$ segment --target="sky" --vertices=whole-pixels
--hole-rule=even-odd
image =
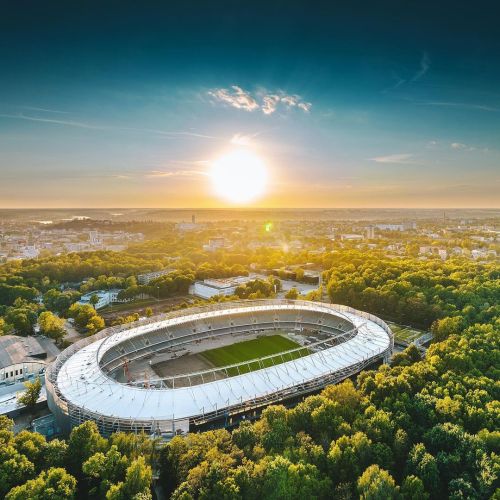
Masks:
[[[115,207],[222,207],[240,205],[218,196],[210,175],[213,161],[237,149],[256,155],[267,167],[267,189],[246,205],[262,207],[500,207],[500,32],[497,25],[500,8],[493,2],[400,2],[231,1],[135,2],[48,2],[17,0],[3,4],[0,20],[0,208]]]

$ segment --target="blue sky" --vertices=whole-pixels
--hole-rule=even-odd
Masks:
[[[323,2],[253,2],[243,6],[233,2],[185,2],[181,7],[164,3],[90,2],[74,7],[66,3],[17,2],[8,6],[0,20],[0,207],[140,206],[177,207],[224,206],[214,195],[207,177],[210,162],[233,148],[248,148],[267,163],[271,180],[266,194],[254,203],[261,206],[306,207],[499,207],[500,44],[494,3],[422,2],[409,8],[401,2],[351,2],[341,7]]]

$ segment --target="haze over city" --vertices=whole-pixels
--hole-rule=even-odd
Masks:
[[[480,8],[477,4],[442,2],[436,5],[387,2],[385,6],[366,2],[345,4],[289,2],[253,3],[244,7],[233,2],[204,2],[163,3],[149,9],[132,2],[79,3],[68,8],[66,3],[15,2],[3,11],[0,21],[0,59],[2,63],[0,114],[0,207],[5,208],[103,207],[472,207],[493,208],[499,206],[500,46],[493,3]]]

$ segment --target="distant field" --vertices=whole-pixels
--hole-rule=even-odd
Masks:
[[[426,333],[425,331],[414,328],[401,325],[391,322],[387,322],[389,326],[394,334],[396,340],[399,340],[407,342],[411,342],[415,340]]]
[[[250,361],[262,357],[278,353],[300,347],[300,345],[285,337],[280,335],[273,335],[237,343],[227,346],[209,350],[199,354],[213,365],[217,367],[221,367],[246,361]],[[287,361],[308,355],[310,352],[306,347],[301,350],[287,355],[283,361]],[[262,367],[258,362],[253,362],[239,368],[239,373],[245,373],[256,370]],[[282,363],[280,356],[271,360],[266,360],[261,364],[266,367]],[[237,369],[228,370],[230,377],[239,374]]]

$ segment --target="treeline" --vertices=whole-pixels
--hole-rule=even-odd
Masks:
[[[433,323],[441,318],[459,316],[463,318],[461,330],[474,323],[487,323],[500,315],[500,271],[497,263],[480,264],[466,260],[438,261],[423,261],[414,258],[394,259],[353,251],[338,254],[334,264],[325,274],[328,281],[328,291],[331,302],[344,304],[380,315],[384,318],[409,325],[430,328]]]
[[[382,365],[378,370],[361,372],[355,383],[348,381],[325,389],[321,394],[308,397],[292,409],[271,405],[256,422],[245,422],[232,432],[221,430],[175,438],[160,451],[160,485],[174,499],[346,499],[477,499],[500,498],[499,484],[500,458],[500,412],[498,383],[500,360],[499,268],[497,263],[480,264],[466,260],[422,261],[415,258],[389,259],[380,253],[349,250],[317,255],[293,254],[266,249],[259,253],[206,255],[188,246],[177,264],[179,271],[149,283],[166,293],[181,290],[205,273],[221,273],[245,269],[253,261],[274,268],[300,261],[319,262],[325,267],[330,299],[404,323],[432,329],[440,342],[431,345],[424,360],[413,347],[394,357],[392,366]],[[68,441],[46,441],[38,434],[23,432],[14,437],[7,419],[0,419],[0,494],[12,499],[29,498],[149,498],[151,443],[148,437],[117,434],[107,440],[100,437],[94,425],[89,422],[74,430]],[[92,324],[91,305],[80,309],[72,305],[79,292],[59,290],[55,287],[57,272],[46,274],[48,262],[44,259],[0,266],[0,284],[10,287],[32,287],[43,293],[43,304],[37,304],[22,296],[10,297],[1,310],[0,330],[6,319],[22,329],[47,308],[75,318],[81,325]],[[75,264],[81,273],[95,258],[96,269],[84,276],[94,278],[116,276],[124,280],[137,273],[136,265],[144,265],[140,272],[165,267],[168,260],[162,250],[179,242],[154,243],[152,253],[100,253],[54,258],[53,266]],[[239,290],[242,296],[272,291],[271,282],[255,282]],[[43,319],[55,328],[53,317]]]
[[[154,452],[154,443],[147,435],[140,435],[117,433],[107,440],[99,435],[95,422],[87,422],[74,429],[67,440],[55,439],[48,441],[39,433],[22,431],[14,436],[12,420],[0,415],[0,498],[11,500],[41,499],[62,500],[77,498],[120,500],[132,499],[139,500],[147,500],[152,498],[150,489],[152,480],[151,459]]]

